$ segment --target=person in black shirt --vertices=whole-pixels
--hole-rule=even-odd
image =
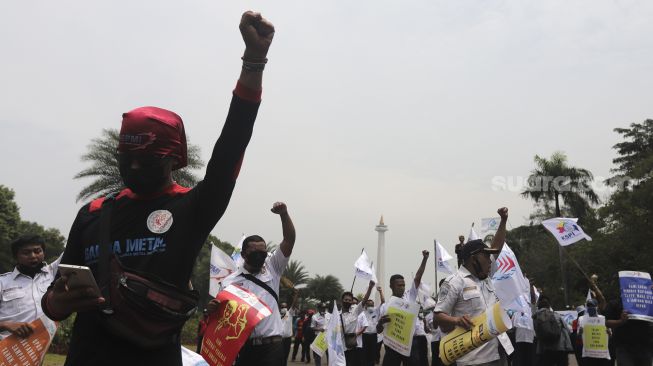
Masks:
[[[463,235],[459,235],[459,243],[455,245],[455,253],[457,256],[457,262],[458,268],[463,264],[462,251],[462,249],[465,244]]]
[[[157,107],[142,107],[124,114],[118,149],[120,174],[127,188],[115,197],[112,210],[109,239],[114,243],[113,252],[125,267],[160,279],[181,289],[188,288],[189,280],[198,254],[207,237],[227,208],[246,148],[250,140],[260,101],[263,69],[267,61],[266,56],[274,34],[274,26],[258,13],[248,11],[243,14],[239,28],[246,46],[243,58],[243,68],[234,92],[227,118],[208,163],[204,179],[191,189],[182,187],[172,181],[171,172],[186,165],[186,142],[183,121],[174,113]],[[73,329],[65,365],[181,365],[181,351],[179,338],[167,345],[153,349],[144,349],[108,331],[99,307],[105,300],[92,294],[85,289],[67,289],[65,277],[57,277],[42,299],[43,311],[53,320],[63,320],[76,311],[77,315]],[[100,214],[104,198],[99,198],[81,208],[72,226],[61,263],[89,266],[97,279],[100,235]]]
[[[653,323],[628,318],[628,313],[623,310],[623,305],[620,297],[609,302],[605,310],[606,326],[612,329],[613,335],[611,339],[616,351],[616,361],[619,366],[651,366],[653,362]]]

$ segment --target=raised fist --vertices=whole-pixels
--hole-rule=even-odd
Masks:
[[[245,60],[254,62],[256,61],[265,59],[272,41],[275,31],[273,24],[266,19],[262,17],[260,13],[251,11],[246,11],[242,16],[239,27],[246,46],[245,52],[243,56]]]
[[[287,213],[287,207],[285,203],[281,202],[275,202],[271,210],[274,213],[279,215]]]
[[[508,208],[504,207],[497,209],[497,212],[500,216],[502,220],[506,220],[508,217]]]
[[[423,249],[422,254],[424,258],[428,258],[430,253],[429,252],[428,250],[424,250]]]

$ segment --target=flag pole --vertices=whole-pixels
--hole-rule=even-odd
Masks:
[[[357,276],[355,274],[354,277],[351,287],[350,292],[354,293],[353,292],[353,289],[355,282]],[[361,251],[361,255],[364,251],[364,247]]]
[[[435,290],[434,295],[435,296],[437,297],[438,289],[438,280],[437,276],[438,268],[437,247],[437,241],[438,240],[434,239],[434,247],[435,267],[435,281],[434,286]]]

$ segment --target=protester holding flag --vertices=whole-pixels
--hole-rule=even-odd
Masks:
[[[503,247],[506,235],[506,224],[508,216],[508,209],[504,207],[497,210],[501,220],[490,249],[479,239],[470,241],[465,244],[461,253],[463,264],[454,275],[448,277],[442,285],[438,294],[438,300],[435,308],[436,320],[443,332],[449,333],[457,326],[470,329],[472,325],[471,318],[481,314],[498,300],[491,279],[492,264]],[[499,365],[501,361],[498,346],[498,340],[494,338],[488,342],[456,360],[457,365]]]
[[[324,303],[320,303],[318,306],[318,313],[314,314],[311,319],[310,327],[316,336],[325,331],[330,318],[331,314],[326,312],[327,305]],[[313,351],[314,362],[316,366],[321,366],[321,356],[314,352]]]
[[[404,299],[411,303],[417,303],[418,292],[429,255],[429,251],[423,249],[421,263],[417,270],[412,284],[409,290],[405,290],[405,281],[403,276],[399,274],[395,274],[390,277],[390,288],[392,291],[392,296]],[[386,345],[385,348],[385,355],[383,359],[383,366],[393,366],[402,364],[407,365],[410,359]],[[380,317],[377,326],[377,333],[382,333],[386,324],[388,324],[391,320],[387,314],[388,308],[388,302],[380,306]],[[416,317],[415,322],[420,321]]]
[[[345,339],[345,345],[346,349],[345,353],[347,365],[363,365],[363,353],[362,349],[363,345],[362,339],[362,335],[365,329],[369,324],[364,315],[360,317],[363,313],[364,307],[375,285],[374,281],[370,281],[366,292],[362,301],[358,305],[353,305],[353,301],[354,295],[350,292],[346,292],[341,296],[342,306],[341,320]]]
[[[365,304],[365,310],[363,314],[366,318],[368,324],[362,336],[363,342],[364,366],[373,366],[379,358],[379,347],[378,336],[376,330],[376,326],[378,322],[379,314],[379,307],[375,307],[374,301],[369,298]],[[377,290],[380,296],[381,304],[385,303],[381,287],[377,285]]]
[[[223,280],[222,286],[237,285],[252,292],[272,310],[272,315],[261,320],[256,326],[240,351],[235,366],[260,366],[271,365],[278,366],[283,364],[284,349],[282,343],[282,335],[284,328],[280,312],[278,300],[279,287],[282,274],[292,253],[296,236],[295,229],[285,204],[281,202],[275,202],[271,210],[275,214],[280,216],[282,226],[283,238],[277,250],[268,256],[266,243],[263,238],[257,235],[250,236],[244,240],[242,251],[244,263],[240,269]],[[215,299],[210,302],[216,303]]]

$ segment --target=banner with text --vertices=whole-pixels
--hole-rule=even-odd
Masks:
[[[383,333],[383,340],[384,344],[399,353],[405,356],[410,356],[413,335],[415,330],[415,319],[417,318],[419,310],[419,305],[405,300],[401,298],[392,296],[388,302],[387,314],[391,321],[387,324]]]
[[[237,285],[229,285],[218,294],[217,298],[220,303],[217,311],[210,318],[202,341],[201,354],[210,366],[231,366],[242,347],[257,324],[272,313],[269,307],[251,292]]]
[[[629,313],[628,318],[642,320],[653,322],[653,286],[650,274],[645,272],[627,271],[620,271],[619,276],[621,292],[621,296],[623,305],[623,310]]]
[[[321,357],[323,357],[327,351],[328,347],[326,336],[325,332],[320,332],[316,337],[310,346],[310,349]]]
[[[56,332],[57,324],[45,316],[30,323],[33,329],[33,333],[28,338],[21,338],[13,334],[0,341],[0,366],[12,366],[16,365],[27,366],[37,366],[41,365],[53,337]]]
[[[463,356],[510,329],[512,326],[509,316],[503,310],[500,303],[497,302],[483,313],[471,319],[474,326],[469,330],[459,327],[456,328],[441,339],[440,344],[440,359],[446,365],[450,365]]]
[[[610,358],[608,347],[608,335],[604,317],[591,317],[585,314],[581,319],[583,349],[582,350],[582,357],[611,359]]]

